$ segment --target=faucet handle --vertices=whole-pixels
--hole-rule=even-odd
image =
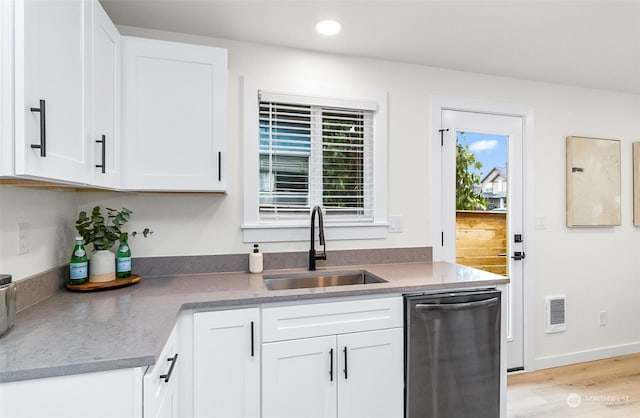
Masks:
[[[318,254],[314,257],[319,260],[325,260],[327,259],[326,250],[326,243],[325,245],[323,241],[323,247],[322,254]]]

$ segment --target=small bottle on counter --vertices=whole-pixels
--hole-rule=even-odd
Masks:
[[[249,256],[249,271],[252,273],[261,273],[263,270],[263,254],[259,252],[258,244],[254,244],[253,252]]]
[[[121,237],[119,247],[117,251],[116,258],[116,278],[126,278],[131,275],[132,265],[131,255],[130,248],[128,245],[128,237],[125,232]]]
[[[77,236],[75,239],[75,243],[72,255],[70,261],[70,271],[69,284],[74,285],[86,283],[88,280],[88,258],[83,243],[83,237]]]

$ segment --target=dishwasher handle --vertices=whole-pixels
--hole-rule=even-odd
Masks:
[[[426,303],[420,303],[415,305],[416,310],[421,311],[457,311],[492,306],[498,303],[498,297],[493,297],[488,299],[484,300],[468,302],[447,304],[437,303],[430,304]]]

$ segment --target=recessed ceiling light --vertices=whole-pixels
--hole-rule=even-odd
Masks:
[[[337,34],[341,31],[341,24],[334,20],[324,20],[317,23],[315,27],[316,31],[321,34],[329,36]]]

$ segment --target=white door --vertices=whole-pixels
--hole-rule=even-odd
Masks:
[[[442,184],[443,260],[456,262],[456,161],[457,139],[462,135],[470,133],[502,136],[506,139],[505,164],[502,168],[506,177],[506,188],[502,208],[498,202],[494,213],[506,212],[506,252],[494,256],[506,258],[506,274],[511,280],[506,297],[508,298],[507,351],[507,368],[512,370],[523,368],[523,298],[524,260],[526,237],[524,233],[523,216],[524,212],[523,153],[523,121],[522,117],[442,109],[441,121],[443,130],[442,153]],[[491,145],[490,140],[483,144],[485,149]]]
[[[93,10],[92,18],[91,79],[91,104],[92,126],[89,132],[88,142],[93,155],[89,161],[93,161],[92,168],[93,175],[92,184],[105,187],[118,188],[120,184],[120,63],[121,46],[120,34],[98,1],[91,3]]]
[[[225,165],[227,90],[227,57],[225,49],[129,37],[123,37],[122,48],[123,115],[122,156],[123,188],[143,190],[212,191],[224,191],[226,187]]]
[[[177,418],[177,387],[179,370],[183,367],[179,356],[178,349],[177,328],[175,326],[160,355],[156,364],[148,369],[143,378],[143,418]]]
[[[260,339],[259,312],[257,308],[223,311],[199,312],[194,314],[194,417],[230,417],[247,418],[260,416],[260,354],[259,343]]]
[[[262,371],[262,418],[329,418],[337,416],[337,383],[339,371],[336,365],[336,358],[339,354],[335,349],[336,336],[325,336],[321,337],[290,340],[263,344],[262,351],[263,358]]]
[[[87,159],[85,136],[85,96],[84,57],[86,45],[86,24],[89,7],[86,1],[21,1],[16,3],[16,56],[15,69],[16,85],[15,168],[16,174],[74,182],[86,182],[89,166]]]
[[[383,330],[340,335],[337,337],[338,367],[338,416],[353,418],[378,418],[399,417],[403,415],[404,401],[404,373],[403,328],[398,328]]]

